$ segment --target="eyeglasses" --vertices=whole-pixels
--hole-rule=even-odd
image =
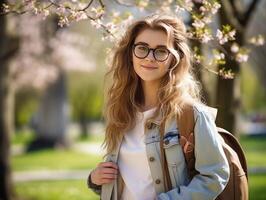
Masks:
[[[142,59],[146,58],[149,54],[151,50],[156,61],[162,62],[166,60],[167,60],[168,56],[169,56],[170,52],[169,50],[163,47],[154,48],[150,48],[147,46],[143,44],[134,44],[133,47],[133,52],[136,57]]]

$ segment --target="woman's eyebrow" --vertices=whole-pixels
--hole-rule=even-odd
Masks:
[[[147,43],[143,42],[138,42],[135,44],[140,44],[148,46],[151,46]],[[168,47],[165,45],[157,45],[155,48],[161,47],[166,48]]]

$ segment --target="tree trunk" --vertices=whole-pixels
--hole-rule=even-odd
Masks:
[[[39,109],[33,121],[34,128],[36,132],[37,136],[36,140],[35,140],[29,145],[28,150],[34,150],[43,148],[59,146],[66,147],[68,143],[66,136],[66,129],[68,112],[68,108],[66,98],[67,100],[65,77],[65,72],[60,72],[58,79],[53,83],[49,85],[45,92],[46,92],[42,99]]]
[[[11,179],[10,154],[10,137],[13,131],[13,119],[14,97],[14,93],[11,78],[11,72],[9,64],[10,59],[14,56],[18,48],[18,38],[12,37],[8,34],[7,29],[7,16],[1,16],[0,19],[0,200],[10,200],[13,195],[13,187]],[[0,5],[7,2],[3,0],[0,0]]]
[[[203,82],[203,78],[202,76],[203,70],[200,65],[199,65],[195,63],[194,62],[193,66],[196,78],[201,84],[202,90],[200,91],[202,91],[201,95],[202,95],[201,97],[203,102],[204,102],[208,105],[210,105],[211,104],[207,88],[206,89],[206,85],[204,81]],[[197,40],[193,40],[192,43],[192,47],[198,47],[200,52],[198,53],[202,54],[202,47],[203,47],[201,43]]]
[[[68,120],[68,110],[67,97],[66,80],[67,78],[64,70],[63,70],[58,66],[59,74],[57,80],[47,86],[45,93],[40,103],[39,109],[33,119],[34,127],[35,131],[37,135],[36,139],[28,146],[28,150],[35,150],[45,148],[55,147],[59,146],[64,148],[68,146],[68,142],[66,136],[66,128]],[[42,27],[42,35],[45,41],[49,41],[55,36],[58,30],[58,19],[55,14],[47,20],[43,22]],[[57,65],[51,58],[53,52],[50,46],[49,42],[44,43],[45,53],[44,59],[49,63],[50,61],[52,65]]]
[[[216,100],[216,106],[219,110],[217,118],[217,125],[222,127],[226,129],[232,133],[237,136],[235,128],[236,126],[236,118],[241,106],[240,89],[240,83],[239,72],[237,72],[234,79],[224,79],[219,76],[218,79],[217,87]],[[227,66],[231,62],[227,59],[226,60]],[[239,64],[237,64],[233,67],[238,67]]]
[[[12,125],[11,118],[12,108],[12,104],[11,97],[12,99],[10,80],[11,79],[9,70],[8,63],[1,59],[0,62],[0,149],[1,147],[0,154],[0,200],[7,200],[11,199],[11,190],[12,190],[10,166],[10,136],[12,132]],[[0,25],[2,28],[2,24],[0,21]],[[3,38],[0,36],[1,40]]]
[[[230,46],[228,44],[224,46],[227,53],[228,51],[229,53],[225,55],[226,66],[219,66],[219,70],[223,68],[226,70],[231,70],[235,75],[234,79],[223,79],[222,77],[218,76],[216,95],[216,106],[218,109],[217,121],[217,125],[223,127],[229,131],[233,134],[237,136],[236,129],[237,116],[240,110],[241,103],[240,88],[240,79],[239,75],[240,71],[240,64],[234,60],[230,56]],[[221,24],[230,24],[230,20],[228,18],[229,14],[226,14],[227,10],[223,5],[219,13],[220,21]],[[244,42],[243,37],[244,39],[244,32],[240,30],[237,30],[236,37],[236,41],[241,47]]]
[[[81,116],[79,120],[81,134],[81,138],[87,138],[88,136],[88,120],[85,116]]]

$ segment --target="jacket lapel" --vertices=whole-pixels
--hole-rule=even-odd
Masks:
[[[117,187],[117,181],[112,181],[112,182],[108,184],[104,184],[102,185],[101,196],[101,200],[111,200],[113,189],[114,191],[114,187]],[[108,162],[113,162],[117,164],[119,152],[122,143],[122,139],[115,151],[107,156],[105,161]],[[113,199],[116,200],[117,200],[117,194],[115,194]],[[116,190],[115,192],[117,192]]]

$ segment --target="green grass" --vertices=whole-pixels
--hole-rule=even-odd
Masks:
[[[242,137],[241,137],[240,141],[246,155],[248,166],[249,167],[266,167],[266,138],[255,138],[244,136]]]
[[[12,165],[12,169],[15,171],[34,170],[47,169],[54,170],[58,169],[62,170],[67,169],[69,170],[74,169],[89,169],[93,168],[102,160],[100,155],[88,154],[72,150],[54,150],[50,149],[48,150],[38,151],[20,155],[14,156],[11,157]],[[15,188],[18,195],[24,200],[63,200],[74,199],[85,200],[99,200],[99,197],[86,188],[86,184],[85,180],[67,180],[63,181],[37,181],[16,183]],[[240,141],[243,148],[246,154],[249,167],[266,167],[266,138],[260,138],[242,137]],[[261,174],[255,175],[253,174],[249,176],[250,200],[262,200],[266,199],[266,193],[265,186],[266,174]],[[79,140],[80,143],[101,142],[103,138],[89,137],[91,138]],[[22,144],[29,139],[21,138],[17,138],[13,144]]]
[[[48,200],[46,199],[53,200],[70,200],[74,199],[83,200],[99,200],[99,197],[91,191],[92,190],[87,189],[85,180],[69,180],[65,181],[44,181],[46,182],[40,181],[30,182],[16,183],[16,191],[18,195],[24,200]],[[266,195],[265,186],[266,174],[261,174],[259,175],[251,175],[249,180],[250,194],[250,200],[266,200]]]
[[[77,200],[75,199],[82,200],[100,200],[99,196],[92,192],[91,190],[87,189],[86,182],[85,180],[70,180],[66,181],[40,181],[30,182],[16,183],[15,188],[17,195],[18,196],[23,200]]]
[[[62,169],[66,170],[79,169],[90,169],[95,167],[98,162],[102,161],[102,156],[98,155],[85,153],[73,150],[53,149],[48,149],[44,150],[25,153],[18,155],[12,156],[11,159],[12,170],[16,171],[37,170],[53,170]],[[12,137],[11,141],[12,145],[17,145],[26,146],[34,137],[33,132],[29,131],[17,131]],[[96,143],[102,143],[103,140],[103,136],[98,136],[92,135],[86,138],[78,138],[77,141],[82,144],[87,143],[85,144]]]
[[[101,161],[101,156],[92,154],[88,154],[75,151],[71,150],[56,150],[48,149],[50,150],[45,150],[27,153],[25,154],[14,156],[11,159],[12,170],[16,171],[35,170],[44,170],[51,169],[49,170],[64,169],[70,170],[73,169],[90,169],[96,167],[97,163]]]
[[[13,134],[11,138],[11,143],[12,145],[15,144],[25,145],[29,143],[34,137],[34,132],[29,129],[30,130],[21,130],[15,131],[17,132]]]
[[[20,155],[14,156],[11,158],[12,166],[13,170],[18,171],[27,170],[50,169],[86,169],[95,167],[102,159],[100,155],[88,154],[71,150],[54,150],[50,149],[48,150],[38,151]],[[266,138],[258,138],[242,137],[240,141],[245,152],[247,157],[248,167],[266,167]],[[101,142],[102,138],[92,136],[88,139],[83,139],[81,143]],[[21,141],[23,140],[16,139],[16,141]],[[24,141],[27,139],[23,139]]]
[[[104,139],[104,135],[98,135],[100,136],[96,135],[98,136],[94,135],[88,135],[88,137],[79,137],[77,140],[77,142],[92,142],[103,143]]]
[[[265,191],[266,185],[266,181],[265,183],[266,178],[266,174],[258,174],[254,175],[250,175],[249,178],[249,184],[250,200],[265,200],[266,198],[266,189]]]

